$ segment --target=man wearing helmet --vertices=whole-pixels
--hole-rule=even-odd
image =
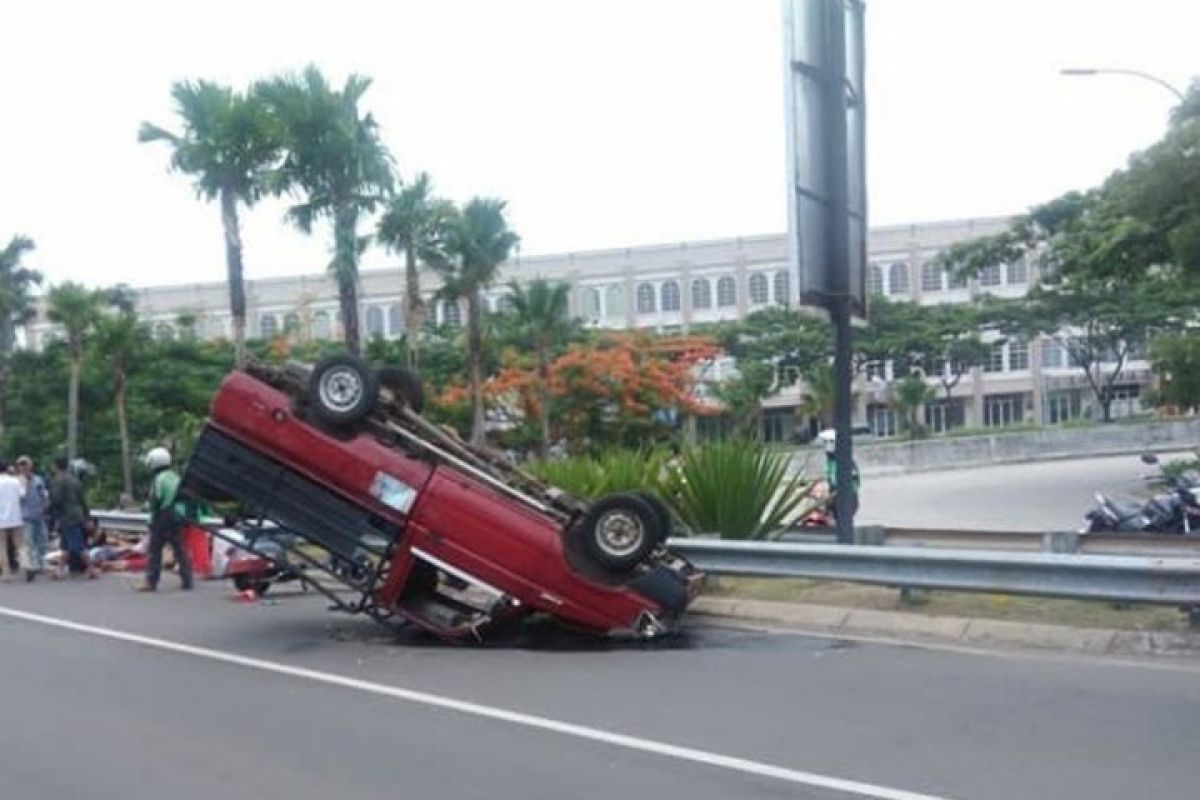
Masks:
[[[167,543],[171,545],[178,566],[183,589],[190,590],[193,585],[193,576],[187,551],[183,544],[183,525],[187,516],[186,507],[178,497],[180,477],[171,467],[171,455],[166,448],[158,447],[151,450],[145,457],[145,466],[153,475],[149,499],[150,527],[147,569],[144,584],[138,588],[142,591],[156,591],[161,572],[163,549]]]

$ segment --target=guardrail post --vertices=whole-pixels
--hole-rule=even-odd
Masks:
[[[859,545],[882,546],[886,545],[887,533],[886,529],[882,526],[862,526],[854,528],[854,535],[853,544]]]
[[[1080,534],[1076,532],[1048,532],[1043,535],[1043,550],[1051,553],[1075,554],[1080,552]]]

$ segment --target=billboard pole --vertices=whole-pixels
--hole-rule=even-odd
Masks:
[[[853,385],[853,317],[865,315],[865,243],[866,235],[863,7],[861,0],[784,0],[787,71],[790,245],[799,274],[802,302],[822,308],[829,316],[834,336],[835,515],[839,542],[852,543],[857,502],[852,447]]]

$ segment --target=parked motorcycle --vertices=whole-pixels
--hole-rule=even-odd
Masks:
[[[1099,492],[1095,494],[1096,505],[1085,514],[1085,523],[1080,532],[1116,532],[1158,534],[1183,534],[1200,533],[1200,476],[1189,472],[1179,476],[1169,476],[1160,469],[1156,474],[1143,476],[1147,481],[1166,488],[1146,501],[1114,496]],[[1152,454],[1145,454],[1140,458],[1145,465],[1159,466],[1159,459]]]

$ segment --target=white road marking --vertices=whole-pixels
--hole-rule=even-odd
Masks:
[[[239,666],[448,710],[637,751],[811,787],[831,790],[874,800],[951,800],[946,798],[809,772],[613,732],[539,716],[442,696],[236,654],[32,613],[0,606],[0,616],[227,664]]]

